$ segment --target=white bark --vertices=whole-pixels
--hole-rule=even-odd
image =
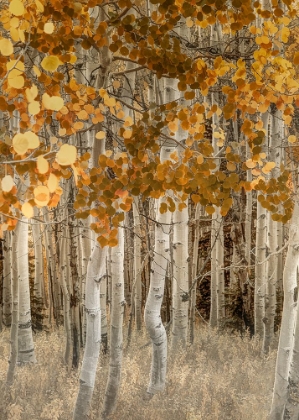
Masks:
[[[68,282],[70,274],[69,265],[69,257],[67,253],[69,242],[67,236],[67,227],[64,228],[63,233],[60,251],[60,261],[61,269],[59,275],[60,286],[62,290],[63,296],[64,323],[66,339],[66,343],[64,355],[64,362],[70,370],[72,363],[72,339],[71,316],[70,293]]]
[[[102,248],[96,245],[93,250],[87,267],[86,290],[85,308],[87,320],[86,342],[81,371],[80,376],[80,385],[73,416],[73,420],[82,420],[87,419],[89,408],[93,393],[100,348],[101,336],[101,313],[99,288],[100,282],[106,274],[106,269],[105,265],[108,247]]]
[[[124,297],[124,232],[121,226],[118,229],[118,246],[111,248],[111,264],[112,286],[112,306],[110,328],[110,335],[111,339],[110,344],[110,354],[108,380],[106,386],[103,410],[103,417],[105,418],[111,414],[114,410],[116,405],[120,382],[122,362],[123,332],[123,319],[125,302]]]
[[[19,327],[18,336],[18,362],[36,362],[32,332],[31,319],[30,297],[29,280],[28,246],[28,220],[24,217],[21,222],[19,222],[17,246],[17,265],[18,271],[19,293],[19,316],[18,329]]]
[[[10,357],[9,364],[6,381],[9,386],[13,384],[15,368],[16,366],[18,354],[18,330],[19,308],[19,292],[17,264],[16,265],[17,255],[17,243],[19,224],[15,227],[15,231],[11,235],[11,265],[10,270],[11,274],[12,302],[12,315],[11,319],[10,342]]]
[[[265,297],[267,280],[266,275],[266,263],[262,261],[266,261],[267,241],[267,214],[266,209],[262,207],[260,201],[257,201],[256,237],[255,262],[255,284],[254,309],[255,335],[262,337],[264,332],[264,325],[263,321],[265,308]],[[268,142],[268,131],[269,113],[267,112],[262,115],[263,126],[266,134],[265,143],[263,147],[265,151]]]
[[[189,218],[187,205],[182,211],[176,210],[173,216],[174,227],[173,240],[173,277],[172,282],[173,286],[172,303],[173,312],[172,335],[172,346],[175,350],[178,345],[185,346],[187,342],[188,324],[188,305],[189,307],[188,294],[189,285],[188,278],[188,270],[189,266],[188,261],[188,222]]]
[[[141,277],[141,247],[142,243],[141,238],[141,223],[139,213],[139,201],[137,197],[134,197],[133,207],[134,229],[134,302],[135,306],[134,311],[135,315],[136,327],[137,331],[141,330],[141,307],[142,301],[141,303],[142,298]]]
[[[197,297],[197,281],[193,286],[193,283],[197,277],[198,267],[198,246],[200,235],[200,218],[201,210],[202,206],[198,203],[196,206],[194,223],[195,223],[194,239],[193,248],[193,252],[192,259],[193,257],[192,266],[192,271],[191,282],[190,286],[193,287],[191,291],[190,308],[190,323],[189,327],[190,331],[190,341],[192,345],[194,341],[195,323],[196,297]]]
[[[43,322],[43,311],[45,300],[44,270],[43,257],[42,235],[41,230],[41,225],[35,221],[33,221],[32,226],[32,233],[34,244],[34,261],[35,265],[34,284],[34,288],[35,308],[36,312],[40,318],[39,320],[38,327],[42,330]],[[38,215],[37,210],[34,214]]]
[[[298,288],[297,277],[299,262],[299,230],[298,226],[299,212],[299,206],[296,201],[292,219],[290,223],[289,238],[289,244],[285,264],[283,277],[284,297],[284,302],[277,357],[276,364],[275,379],[271,411],[270,416],[270,420],[282,420],[284,415],[285,406],[287,402],[288,393],[290,362],[294,344],[294,338],[293,338],[295,318],[296,317]]]
[[[165,279],[168,261],[169,237],[170,225],[171,217],[169,212],[161,214],[159,210],[161,202],[165,201],[163,197],[156,201],[156,219],[155,230],[154,253],[152,260],[152,264],[150,278],[150,285],[145,307],[145,313],[144,315],[146,327],[152,341],[152,349],[153,349],[150,380],[147,392],[150,394],[154,394],[164,389],[166,376],[167,354],[167,339],[166,332],[161,319],[161,308],[164,292]],[[162,147],[161,152],[161,160],[162,162],[168,158],[173,148]]]

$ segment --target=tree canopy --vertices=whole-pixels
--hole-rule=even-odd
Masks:
[[[292,116],[299,103],[297,6],[297,2],[272,0],[269,5],[250,1],[203,0],[199,1],[151,0],[151,7],[141,0],[122,0],[115,2],[96,0],[12,0],[1,4],[0,66],[1,76],[0,103],[1,118],[0,163],[0,210],[2,217],[2,230],[12,230],[22,215],[28,218],[34,217],[34,207],[56,208],[63,193],[62,180],[73,178],[76,188],[74,210],[78,218],[94,217],[93,229],[98,233],[100,245],[116,245],[117,226],[131,207],[134,196],[158,198],[171,189],[180,201],[177,205],[170,194],[159,210],[165,212],[183,208],[187,197],[191,195],[193,202],[203,204],[208,214],[213,214],[216,206],[221,207],[221,215],[226,215],[232,204],[231,192],[258,190],[261,204],[272,212],[273,219],[286,222],[292,215],[292,165],[283,165],[273,174],[276,163],[272,160],[265,140],[266,132],[262,119],[264,113],[278,110],[285,126],[285,137],[281,146],[294,153],[297,147],[297,139],[292,129]],[[148,89],[153,88],[154,77],[158,83],[165,79],[176,79],[180,98],[170,102],[150,103]],[[87,133],[98,142],[106,142],[106,152],[98,157],[96,164],[90,164],[91,147],[85,139]],[[219,125],[213,127],[213,134],[218,140],[219,152],[214,151],[206,128],[213,115],[218,115]],[[181,149],[172,153],[171,159],[161,162],[158,152],[163,144],[177,144]],[[133,71],[140,75],[137,85],[124,94],[122,89],[128,74]],[[237,121],[241,141],[234,139],[233,126]],[[190,28],[186,37],[179,32],[180,24]],[[27,185],[25,194],[16,193],[21,184]],[[246,180],[246,171],[252,171],[253,181]],[[181,134],[180,143],[174,138],[179,129]],[[213,42],[213,31],[217,33],[217,41]],[[126,68],[125,63],[132,63],[131,70]],[[209,100],[212,93],[218,100]],[[249,147],[249,155],[245,151],[246,143]],[[108,14],[104,10],[103,5],[108,6]]]

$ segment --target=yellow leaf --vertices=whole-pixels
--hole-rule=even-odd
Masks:
[[[59,65],[63,64],[59,59],[57,56],[47,56],[42,60],[41,65],[45,71],[55,72]]]
[[[42,207],[47,205],[50,199],[50,193],[48,187],[44,186],[39,186],[34,189],[34,200],[36,204]]]
[[[104,131],[100,131],[98,132],[97,132],[95,136],[97,138],[95,139],[101,140],[105,138],[106,134]]]
[[[10,61],[6,63],[6,67],[8,71],[14,69],[15,69],[19,70],[19,74],[20,74],[25,71],[25,67],[23,62],[21,61],[14,60],[10,60]]]
[[[44,174],[48,172],[49,168],[49,164],[47,160],[41,155],[37,157],[37,167],[38,171],[40,174]]]
[[[215,208],[212,206],[207,206],[205,209],[206,212],[211,215],[212,214],[215,212]]]
[[[14,186],[15,185],[13,179],[10,175],[6,175],[1,181],[1,186],[3,191],[5,192],[9,192]]]
[[[4,56],[10,56],[12,53],[13,55],[13,45],[11,41],[9,39],[3,38],[4,39],[0,39],[0,53]]]
[[[15,28],[11,27],[10,30],[10,34],[11,38],[14,42],[18,42],[20,39],[19,34],[19,30]]]
[[[47,22],[46,24],[45,22],[44,28],[44,32],[47,34],[52,34],[55,28],[53,23],[51,22]]]
[[[29,147],[29,142],[27,138],[24,134],[20,133],[19,133],[15,135],[12,141],[12,145],[14,149],[17,154],[22,155],[26,153]]]
[[[28,111],[31,115],[35,115],[39,113],[40,111],[40,103],[38,101],[34,101],[28,104]]]
[[[274,168],[275,168],[276,165],[275,162],[267,162],[265,166],[262,168],[262,172],[265,174],[267,174]]]
[[[8,76],[8,85],[16,89],[21,89],[24,85],[24,80],[23,76],[20,75],[20,71],[16,69],[12,69],[14,70],[11,70]]]
[[[193,27],[194,23],[192,19],[189,17],[186,19],[186,26],[189,28]]]
[[[51,173],[48,180],[47,185],[50,192],[50,193],[54,193],[58,187],[58,179],[55,175]]]
[[[22,1],[20,0],[12,0],[9,7],[9,12],[16,16],[20,16],[24,15],[25,11],[25,9]]]
[[[77,156],[77,151],[76,147],[72,145],[64,144],[57,153],[56,156],[56,160],[59,164],[63,166],[70,165],[74,163],[75,163]]]
[[[28,149],[34,149],[38,147],[39,147],[40,143],[39,139],[37,135],[31,131],[28,131],[23,135],[27,138],[28,142]]]
[[[107,94],[104,98],[104,104],[107,106],[112,107],[116,105],[116,101],[115,98],[108,97],[108,96]]]
[[[176,132],[178,129],[177,119],[173,120],[175,121],[171,121],[168,123],[168,127],[171,132]]]
[[[32,218],[34,214],[34,211],[32,205],[29,203],[27,202],[23,204],[21,210],[23,214],[26,218]]]
[[[288,138],[288,142],[291,143],[295,143],[296,141],[297,140],[295,135],[290,135]]]
[[[38,0],[35,0],[36,6],[37,6],[37,10],[42,13],[44,12],[44,7],[42,3]]]
[[[256,166],[256,162],[253,162],[252,159],[248,159],[245,163],[247,167],[248,168],[252,169],[253,168]]]
[[[28,102],[33,102],[38,94],[38,90],[36,85],[32,85],[32,87],[31,88],[27,88],[25,92],[26,93],[26,97]]]
[[[124,127],[128,127],[133,125],[133,121],[132,117],[128,116],[125,118]]]
[[[55,111],[59,111],[64,105],[64,102],[62,98],[58,96],[54,96],[50,97],[47,93],[44,93],[42,97],[42,102],[44,107],[47,109]]]
[[[236,165],[234,163],[230,162],[228,162],[227,165],[227,169],[232,172],[236,170]]]
[[[15,17],[11,18],[9,23],[11,28],[18,28],[18,27],[20,23],[20,19],[16,18],[18,17]]]
[[[128,139],[131,138],[132,134],[132,131],[130,130],[125,130],[123,133],[123,137],[124,139]]]
[[[202,164],[204,160],[203,156],[200,154],[201,155],[197,156],[197,162],[198,164]]]

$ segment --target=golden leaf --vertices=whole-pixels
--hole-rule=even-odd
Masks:
[[[51,173],[48,180],[47,185],[50,192],[50,193],[54,193],[58,187],[58,179],[55,175]]]
[[[31,85],[33,86],[29,89],[28,87],[25,92],[26,93],[26,97],[28,102],[33,102],[38,94],[38,89],[36,85]]]
[[[3,191],[5,192],[9,192],[14,186],[15,185],[13,179],[10,175],[6,175],[1,181],[1,186]]]
[[[276,163],[274,162],[267,162],[265,166],[262,168],[262,172],[265,174],[268,174],[274,167],[275,169]]]
[[[45,71],[53,72],[56,71],[59,65],[63,64],[59,59],[57,56],[47,56],[42,60],[41,65]]]
[[[37,167],[38,171],[40,174],[44,174],[48,172],[49,168],[49,164],[47,160],[41,155],[37,157]]]
[[[0,53],[4,56],[10,56],[12,53],[13,55],[13,45],[11,41],[9,39],[3,38],[4,39],[0,39]]]
[[[130,130],[125,130],[123,133],[123,137],[124,139],[128,139],[131,138],[132,134],[132,131]]]
[[[27,202],[22,205],[21,210],[23,214],[26,218],[32,218],[34,214],[34,211],[32,205],[28,202]]]
[[[29,147],[29,142],[27,138],[24,134],[20,133],[19,133],[15,135],[12,141],[12,145],[14,149],[17,154],[22,155],[26,153]]]
[[[22,1],[20,0],[12,0],[9,6],[9,12],[12,14],[16,16],[20,16],[24,15],[25,11],[25,9]]]
[[[42,102],[44,107],[47,109],[55,111],[59,111],[64,105],[64,102],[62,98],[58,96],[54,96],[50,97],[47,93],[44,93],[42,97]]]
[[[28,142],[28,149],[34,149],[38,147],[39,147],[40,143],[39,139],[37,135],[31,131],[28,131],[24,133],[24,136],[27,138]]]
[[[40,103],[38,101],[34,101],[28,104],[28,112],[32,115],[37,115],[40,111]]]
[[[48,187],[44,186],[39,186],[34,189],[34,200],[36,204],[42,207],[47,205],[50,199],[50,193]]]
[[[132,117],[128,116],[125,118],[124,127],[128,127],[133,125],[133,121]]]
[[[47,34],[52,34],[55,28],[53,23],[51,22],[47,22],[46,24],[45,22],[44,28],[44,32]]]
[[[102,140],[106,137],[106,133],[104,131],[101,131],[97,132],[95,136],[97,138],[95,139]]]
[[[56,156],[56,160],[59,164],[60,165],[64,166],[71,165],[76,162],[77,155],[77,151],[76,147],[72,145],[64,144],[57,153]]]
[[[288,142],[291,143],[295,143],[297,140],[295,135],[290,135],[288,138]]]
[[[256,166],[256,162],[253,162],[252,159],[248,159],[245,163],[247,167],[248,168],[252,169],[253,168]]]

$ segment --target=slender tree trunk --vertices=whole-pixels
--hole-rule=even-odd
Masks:
[[[32,233],[34,244],[34,260],[35,264],[34,285],[35,314],[35,327],[39,329],[43,329],[43,321],[45,296],[44,277],[43,251],[41,227],[40,224],[33,220],[32,227]],[[35,215],[38,215],[37,211]]]
[[[59,260],[60,264],[59,281],[63,296],[64,325],[64,327],[66,338],[66,342],[64,356],[64,362],[68,369],[71,369],[72,363],[72,328],[71,319],[72,321],[71,312],[71,302],[70,289],[69,285],[70,279],[69,255],[68,251],[69,245],[69,240],[67,236],[68,229],[66,225],[62,232],[62,238],[60,248],[60,253]]]
[[[4,239],[3,256],[4,257],[3,264],[3,322],[7,327],[11,325],[12,319],[12,285],[11,287],[12,280],[11,265],[12,257],[11,252],[12,254],[11,241],[11,231],[6,231],[4,235]]]
[[[141,329],[141,309],[142,299],[141,276],[141,243],[142,245],[141,236],[141,229],[140,227],[141,223],[139,213],[139,200],[135,196],[133,206],[134,230],[134,293],[134,300],[135,308],[134,312],[135,314],[136,328],[139,332]]]
[[[116,405],[120,382],[122,362],[123,332],[122,328],[125,302],[124,297],[124,232],[121,226],[118,230],[118,246],[111,248],[111,263],[112,285],[112,306],[110,328],[111,343],[108,379],[105,392],[103,411],[103,417],[105,418],[114,411]]]
[[[79,389],[73,416],[73,420],[86,420],[93,393],[100,348],[101,336],[101,314],[99,289],[101,280],[106,276],[106,268],[105,264],[107,255],[108,247],[102,249],[97,244],[93,250],[87,267],[85,308],[87,320],[86,341],[79,383]]]
[[[255,336],[263,337],[264,327],[263,318],[264,320],[266,286],[267,282],[266,275],[266,265],[265,261],[267,253],[267,214],[266,209],[262,207],[261,203],[258,199],[257,204],[256,236],[256,248],[255,252],[256,256],[255,261],[255,284],[254,307]],[[266,134],[264,147],[264,151],[268,144],[268,130],[269,114],[268,112],[262,115],[263,126]]]
[[[172,302],[173,312],[172,335],[172,346],[175,350],[178,345],[186,346],[187,342],[188,326],[188,308],[189,304],[188,299],[188,291],[189,287],[188,280],[188,267],[189,269],[188,260],[189,256],[188,251],[188,220],[189,222],[188,206],[184,202],[185,206],[182,211],[176,210],[173,216],[174,227],[173,240],[173,278],[172,276],[173,288]]]
[[[16,366],[18,354],[18,331],[19,309],[19,287],[17,265],[16,263],[17,259],[17,241],[18,237],[19,223],[11,235],[11,266],[10,270],[11,274],[12,292],[12,315],[11,319],[10,342],[10,357],[9,364],[6,381],[9,386],[13,384],[15,368]]]
[[[169,258],[167,252],[169,248],[169,228],[171,219],[169,213],[160,213],[160,206],[164,201],[163,197],[156,201],[156,217],[155,232],[154,253],[152,263],[150,278],[150,285],[145,307],[145,325],[152,341],[152,349],[153,349],[150,380],[147,392],[150,394],[154,394],[164,389],[166,376],[167,354],[167,339],[166,332],[161,319],[161,308],[164,292],[165,279],[167,267],[167,263]],[[168,158],[173,148],[162,147],[161,154],[161,160],[162,162]]]
[[[284,297],[284,302],[277,357],[276,363],[275,380],[273,394],[272,405],[270,415],[270,420],[284,420],[285,407],[287,403],[288,397],[290,363],[293,351],[294,343],[294,337],[293,337],[297,305],[298,285],[297,280],[299,261],[299,230],[298,226],[299,212],[299,204],[296,202],[290,226],[289,235],[289,244],[285,264],[283,277]],[[299,417],[293,417],[294,420]]]
[[[101,318],[101,334],[102,350],[105,355],[108,351],[108,331],[107,310],[107,279],[106,277],[101,281],[100,288],[100,296]],[[113,294],[112,297],[113,299]]]
[[[32,332],[32,330],[30,300],[29,275],[28,252],[28,222],[26,218],[22,218],[22,222],[19,222],[17,245],[17,264],[18,270],[19,292],[19,316],[18,329],[19,327],[18,336],[18,362],[26,363],[27,362],[36,362]]]

